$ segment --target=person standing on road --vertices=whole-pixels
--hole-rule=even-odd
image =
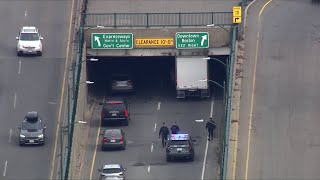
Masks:
[[[164,125],[166,124],[164,122],[163,125],[160,129],[159,134],[159,139],[161,135],[162,141],[162,146],[164,147],[166,146],[166,142],[168,138],[168,136],[170,132],[168,127]]]
[[[214,122],[212,118],[210,118],[210,119],[206,124],[206,128],[208,131],[208,141],[213,140],[213,132],[216,127],[216,123]]]
[[[172,134],[176,134],[180,131],[179,127],[176,123],[175,121],[171,128],[171,130]]]

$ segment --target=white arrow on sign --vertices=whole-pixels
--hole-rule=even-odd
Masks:
[[[202,35],[201,46],[203,46],[205,40],[207,40],[207,35],[204,35],[203,37]]]
[[[97,41],[99,48],[101,46],[100,39],[100,37],[96,36],[95,35],[94,40]]]

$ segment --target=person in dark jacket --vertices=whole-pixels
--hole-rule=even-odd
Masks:
[[[162,146],[164,147],[166,146],[166,142],[168,138],[168,136],[170,132],[168,127],[164,125],[166,124],[164,122],[163,125],[160,129],[159,134],[159,139],[161,135],[162,141]]]
[[[206,124],[206,128],[208,131],[208,141],[213,140],[213,132],[216,127],[216,123],[214,122],[212,118],[210,118],[210,119]]]
[[[171,127],[171,132],[172,134],[176,134],[180,131],[179,127],[176,123],[175,121],[174,123]]]

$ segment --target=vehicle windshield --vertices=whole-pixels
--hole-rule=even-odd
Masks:
[[[103,169],[103,173],[110,174],[116,173],[120,173],[121,171],[121,169],[119,168],[109,168],[107,169]]]
[[[106,110],[116,110],[120,111],[125,109],[125,107],[123,103],[118,103],[120,104],[108,104],[104,105],[103,109]]]
[[[186,140],[176,140],[172,141],[169,141],[169,145],[189,145],[189,142]]]
[[[23,130],[37,130],[41,129],[41,124],[38,122],[33,123],[27,122],[23,122],[21,128]]]
[[[113,137],[118,138],[122,136],[121,133],[121,131],[119,130],[108,130],[105,132],[105,136],[110,137],[115,136]]]
[[[25,41],[35,41],[40,40],[39,34],[37,33],[21,33],[20,36],[20,40]]]

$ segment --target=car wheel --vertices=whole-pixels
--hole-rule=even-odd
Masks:
[[[25,145],[21,142],[19,142],[19,145],[21,146]]]
[[[171,161],[171,158],[168,156],[166,156],[166,161],[169,162]]]
[[[39,51],[38,54],[38,56],[42,56],[42,52]]]
[[[102,146],[102,151],[105,151],[106,150],[104,146]]]
[[[23,52],[22,54],[22,51],[18,51],[17,54],[17,56],[22,56]]]
[[[190,160],[190,161],[194,161],[194,155],[191,155]]]
[[[123,125],[126,126],[130,125],[129,124],[129,121],[127,120],[125,121],[124,121]]]
[[[127,149],[126,148],[126,146],[124,146],[120,149],[123,150]]]

